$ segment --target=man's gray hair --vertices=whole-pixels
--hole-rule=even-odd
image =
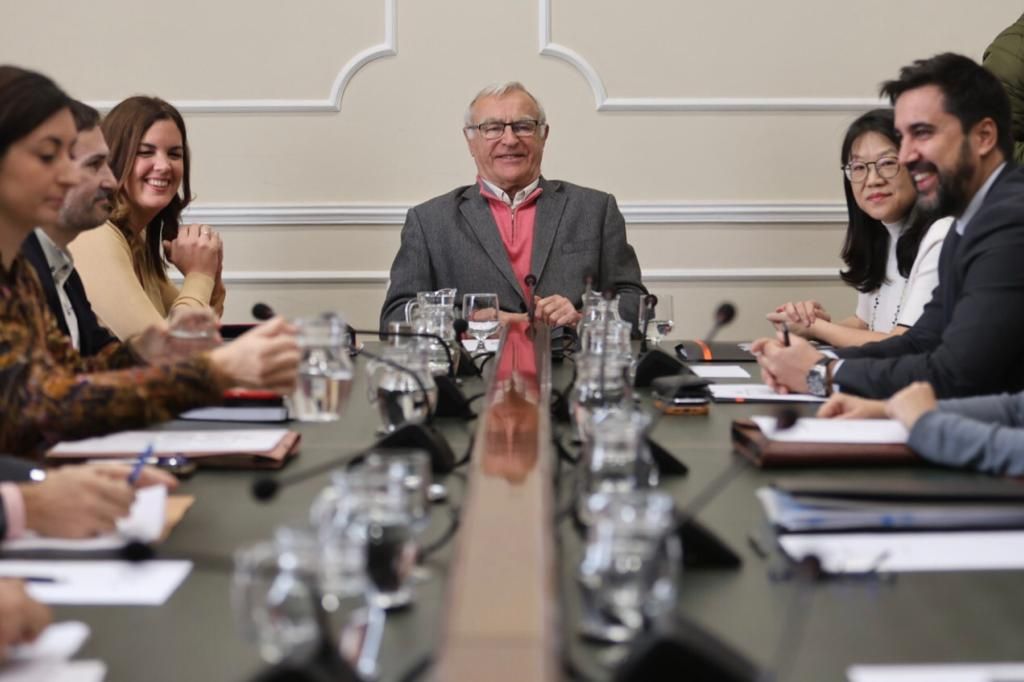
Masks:
[[[490,85],[484,88],[477,93],[466,108],[464,116],[464,125],[471,126],[474,124],[473,115],[473,106],[480,100],[487,97],[502,97],[512,92],[522,92],[532,99],[536,106],[538,111],[538,119],[541,124],[546,124],[546,114],[543,106],[537,98],[530,92],[526,88],[521,82],[515,81],[508,81],[503,83]]]

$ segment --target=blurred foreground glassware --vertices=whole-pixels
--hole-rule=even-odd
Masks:
[[[292,413],[297,420],[312,422],[328,422],[338,420],[345,406],[350,392],[353,373],[348,351],[349,336],[347,327],[342,318],[336,314],[326,313],[314,318],[302,318],[294,321],[297,330],[297,339],[302,357],[300,363],[297,387],[292,399]]]
[[[625,407],[632,402],[632,392],[628,377],[629,367],[624,357],[616,356],[587,354],[580,356],[576,359],[577,378],[570,396],[570,412],[579,440],[586,445],[591,439],[591,431],[593,416],[596,411],[619,406]]]
[[[588,531],[585,553],[579,568],[579,580],[582,587],[584,614],[579,627],[584,635],[605,642],[625,642],[669,616],[676,605],[678,578],[682,552],[677,534],[673,500],[668,494],[647,490],[637,490],[629,492],[600,493],[592,507],[594,521]]]
[[[367,383],[370,403],[376,404],[384,432],[393,432],[403,425],[424,423],[436,408],[438,397],[438,390],[426,356],[419,350],[420,344],[385,346],[380,351],[380,359],[370,359],[366,364]]]
[[[298,529],[278,528],[272,541],[261,542],[237,551],[231,591],[233,609],[240,629],[245,639],[257,644],[261,657],[268,663],[276,663],[299,648],[316,642],[319,637],[316,611],[318,594],[317,583],[318,563],[316,542],[312,536]]]
[[[577,510],[580,521],[587,525],[591,522],[593,513],[588,505],[595,494],[627,492],[654,488],[658,484],[659,472],[649,447],[647,435],[652,424],[650,416],[628,405],[601,409],[593,413],[589,442],[584,445],[582,458],[579,465],[582,471],[580,495]]]

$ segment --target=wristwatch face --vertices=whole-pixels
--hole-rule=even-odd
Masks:
[[[815,365],[809,372],[807,376],[807,383],[809,393],[816,396],[823,397],[826,395],[825,377],[825,368],[820,365]]]

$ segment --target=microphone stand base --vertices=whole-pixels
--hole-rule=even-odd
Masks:
[[[755,663],[724,641],[714,636],[691,620],[679,616],[666,626],[667,632],[658,631],[642,635],[635,640],[628,655],[615,671],[612,678],[616,682],[677,682],[682,679],[691,682],[758,682],[769,679]]]
[[[683,363],[664,352],[658,349],[652,349],[642,356],[639,361],[636,370],[634,384],[637,388],[649,387],[654,379],[664,376],[674,375],[689,371]]]
[[[707,568],[726,569],[735,569],[742,565],[742,560],[740,556],[712,531],[706,527],[693,517],[681,522],[677,530],[683,549],[683,563],[686,569],[703,569]]]
[[[450,446],[441,434],[429,426],[418,424],[405,424],[377,442],[374,447],[382,449],[397,448],[421,449],[427,452],[430,458],[432,471],[436,474],[448,474],[455,468],[456,457]]]

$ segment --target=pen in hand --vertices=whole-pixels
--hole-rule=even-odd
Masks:
[[[782,329],[783,335],[783,343],[785,347],[789,347],[791,345],[790,340],[790,333],[787,322],[781,322]]]
[[[129,485],[134,486],[138,481],[141,475],[143,468],[154,452],[154,446],[152,440],[140,454],[136,460],[132,469],[127,479]]]

